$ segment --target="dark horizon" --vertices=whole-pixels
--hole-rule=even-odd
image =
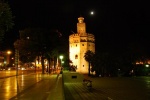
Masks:
[[[150,19],[149,8],[148,3],[145,2],[141,0],[137,1],[122,1],[116,0],[118,1],[108,1],[104,0],[98,1],[84,1],[86,0],[78,1],[80,0],[73,1],[69,1],[65,2],[57,0],[58,1],[48,0],[43,1],[41,0],[7,0],[10,5],[12,12],[15,17],[14,22],[15,20],[15,25],[13,29],[8,33],[10,34],[6,34],[5,45],[11,48],[13,46],[9,44],[11,44],[18,38],[19,34],[19,30],[30,27],[41,27],[53,29],[58,29],[67,39],[73,30],[76,34],[76,25],[78,21],[77,18],[81,16],[85,17],[85,21],[87,28],[87,33],[92,33],[95,35],[96,41],[96,47],[97,51],[101,50],[102,51],[122,51],[133,45],[134,46],[141,52],[143,52],[149,55],[150,53],[150,49],[149,44],[150,42],[148,33],[150,32],[149,28],[150,24]],[[90,11],[94,11],[95,13],[94,15],[90,15]]]

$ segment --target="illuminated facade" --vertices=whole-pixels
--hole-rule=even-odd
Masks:
[[[69,36],[69,57],[72,62],[73,65],[77,67],[77,70],[75,71],[82,73],[88,73],[88,63],[85,59],[84,56],[87,50],[92,50],[90,51],[95,52],[95,38],[93,34],[87,33],[86,32],[86,24],[84,23],[84,19],[83,17],[79,17],[78,19],[77,28],[77,33],[74,33]]]

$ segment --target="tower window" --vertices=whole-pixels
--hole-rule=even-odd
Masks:
[[[78,59],[78,55],[75,55],[75,59]]]
[[[84,65],[83,66],[84,68]]]
[[[77,48],[77,43],[76,46]]]
[[[81,45],[84,46],[84,44]]]

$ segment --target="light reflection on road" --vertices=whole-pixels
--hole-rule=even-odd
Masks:
[[[38,82],[41,80],[41,75],[39,74],[33,74],[35,75],[31,74],[33,75],[23,75],[17,76],[6,78],[0,79],[0,100],[9,100],[9,98],[11,98],[15,96],[22,91],[29,87],[29,86]]]
[[[11,78],[0,79],[2,80],[1,85],[0,89],[1,87],[0,92],[0,100],[9,100],[7,99],[15,95],[16,95],[17,91],[15,90],[17,90],[16,79],[15,77],[11,77]]]
[[[42,76],[40,75],[42,74],[36,74],[35,78],[36,76],[36,82],[39,82],[40,81]]]

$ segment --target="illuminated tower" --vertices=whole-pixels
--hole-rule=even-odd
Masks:
[[[86,24],[84,23],[84,19],[83,17],[79,17],[78,19],[77,28],[77,33],[74,33],[69,36],[69,57],[71,61],[72,61],[74,66],[77,66],[77,70],[75,71],[82,73],[86,73],[84,74],[88,73],[88,63],[85,59],[84,56],[87,50],[92,50],[90,51],[95,52],[95,38],[93,34],[87,33],[86,32]]]

